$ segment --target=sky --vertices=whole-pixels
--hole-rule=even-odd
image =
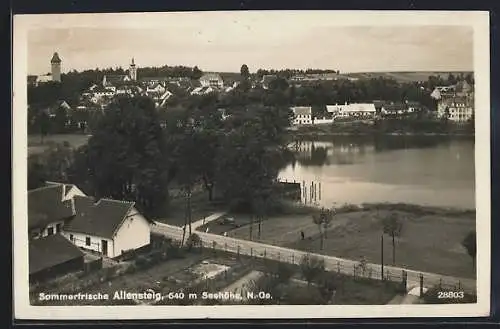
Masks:
[[[138,67],[149,66],[178,65],[197,66],[204,71],[239,72],[241,65],[246,63],[252,73],[259,69],[306,68],[334,69],[344,72],[411,71],[473,71],[473,30],[471,26],[452,24],[448,25],[429,19],[427,24],[411,24],[394,20],[374,19],[342,22],[344,16],[313,13],[262,14],[222,13],[171,14],[164,15],[136,14],[132,16],[122,15],[109,17],[102,14],[65,16],[48,25],[46,17],[38,17],[38,23],[32,25],[27,33],[28,47],[28,74],[44,74],[50,71],[50,59],[56,50],[61,58],[63,71],[113,67],[128,67],[133,56]]]

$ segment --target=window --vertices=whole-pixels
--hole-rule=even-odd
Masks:
[[[73,234],[70,234],[70,241],[73,242],[74,242],[74,238]]]
[[[91,242],[91,238],[90,237],[86,237],[86,246],[90,246]]]
[[[54,228],[52,227],[48,227],[47,230],[47,235],[53,235],[54,233]]]
[[[60,223],[56,225],[56,233],[60,233],[61,231],[61,224]]]

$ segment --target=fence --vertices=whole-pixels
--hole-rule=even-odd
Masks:
[[[403,269],[385,265],[368,263],[364,261],[355,261],[328,256],[308,253],[308,252],[268,245],[263,244],[251,241],[240,241],[236,239],[210,234],[198,233],[202,241],[202,248],[222,252],[234,254],[236,257],[243,256],[249,257],[253,259],[266,259],[300,266],[305,257],[311,257],[323,260],[326,271],[335,272],[339,274],[360,278],[389,281],[403,284],[406,289],[419,288],[421,295],[425,288],[438,287],[441,289],[449,291],[463,291],[469,294],[476,295],[476,284],[475,280],[443,276],[435,274]]]

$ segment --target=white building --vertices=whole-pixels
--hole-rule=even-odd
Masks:
[[[80,248],[95,252],[110,258],[115,258],[121,255],[126,251],[134,250],[149,245],[150,241],[150,228],[151,222],[141,215],[134,207],[135,203],[108,199],[101,199],[95,204],[94,199],[89,197],[76,196],[74,199],[76,211],[76,215],[64,228],[63,235],[73,243]]]
[[[474,114],[474,101],[472,97],[462,96],[454,96],[456,97],[445,98],[440,100],[437,107],[438,111],[438,116],[443,117],[447,115],[449,120],[456,122],[466,122],[472,118]]]
[[[191,95],[206,95],[217,91],[217,89],[209,86],[204,86],[206,87],[198,87],[194,89],[191,91]]]
[[[224,82],[222,78],[219,74],[212,73],[208,73],[208,74],[203,75],[199,80],[202,87],[206,87],[223,88],[224,84]]]
[[[92,198],[87,196],[79,189],[74,184],[46,183],[48,185],[28,192],[28,226],[30,238],[36,239],[55,234],[61,234],[78,247],[90,251],[96,252],[105,257],[114,258],[120,256],[124,251],[135,250],[150,244],[150,226],[152,222],[144,217],[136,210],[134,202],[130,202],[107,199],[102,199],[97,202]]]
[[[376,113],[376,109],[374,103],[352,103],[350,104],[346,104],[341,106],[337,116],[341,117],[375,117]]]
[[[293,125],[309,125],[313,123],[312,114],[312,108],[309,106],[302,106],[298,107],[293,107],[291,108],[294,114]]]

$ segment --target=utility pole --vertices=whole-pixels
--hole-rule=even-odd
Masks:
[[[384,251],[383,253],[384,244],[383,233],[381,236],[381,279],[384,280]]]

